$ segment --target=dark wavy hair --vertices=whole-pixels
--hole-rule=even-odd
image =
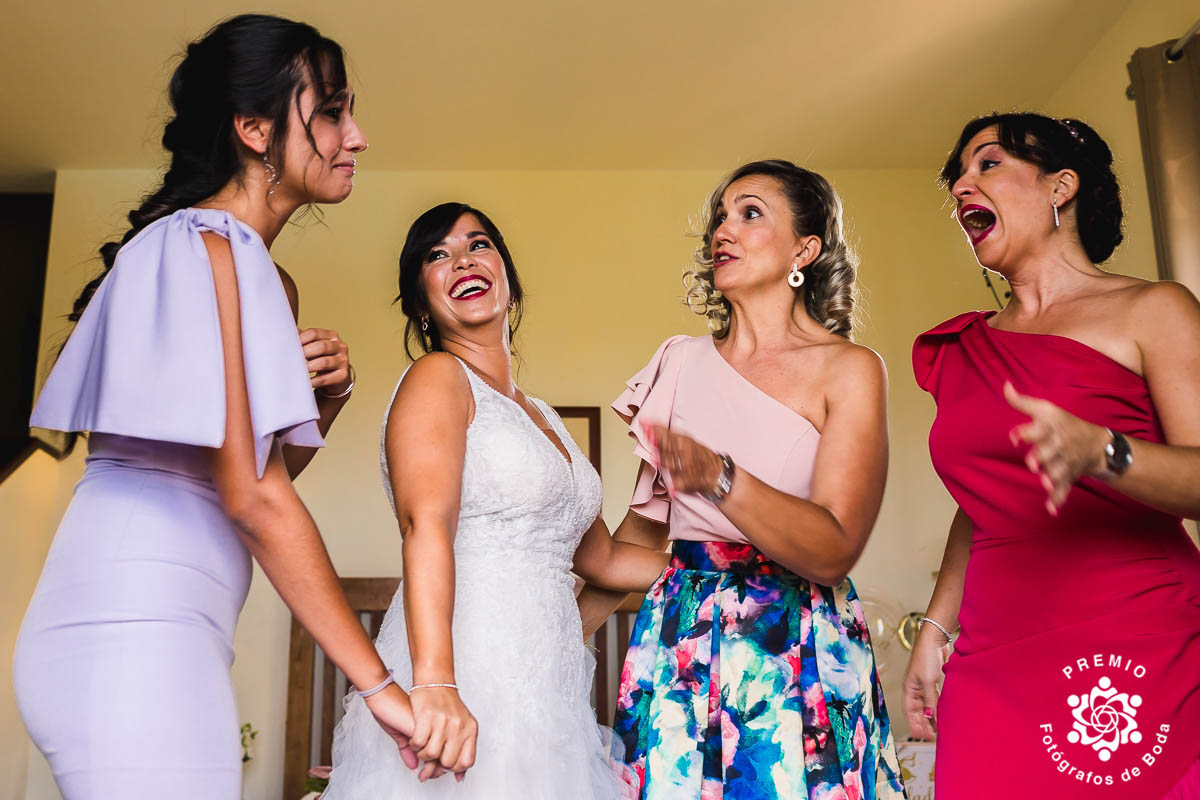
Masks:
[[[821,252],[804,270],[806,278],[802,289],[805,308],[810,316],[832,333],[852,339],[857,298],[857,256],[845,239],[841,199],[829,182],[822,176],[786,160],[772,159],[745,164],[725,177],[710,196],[703,212],[701,242],[694,255],[695,267],[685,272],[686,303],[695,313],[707,316],[710,327],[719,339],[727,334],[731,307],[713,283],[712,239],[718,226],[717,212],[725,192],[733,182],[749,176],[764,176],[774,179],[787,199],[793,218],[793,229],[797,236],[815,235],[821,239]]]
[[[309,142],[319,156],[311,130],[311,119],[348,87],[342,47],[309,25],[270,15],[245,14],[222,21],[187,48],[169,83],[169,99],[174,115],[163,130],[162,145],[171,157],[160,186],[143,198],[141,204],[128,215],[130,227],[120,240],[108,242],[99,249],[105,270],[85,286],[68,318],[76,322],[114,263],[119,249],[153,221],[209,198],[243,173],[245,156],[233,126],[235,115],[260,116],[272,120],[272,133],[266,155],[281,175],[290,109],[310,85],[316,91],[317,103],[304,125]]]
[[[404,341],[405,352],[410,359],[416,359],[410,345],[415,338],[424,354],[443,350],[441,335],[435,324],[431,324],[426,332],[421,330],[421,317],[429,313],[428,298],[420,279],[426,256],[435,245],[444,239],[463,215],[472,214],[478,219],[503,261],[515,313],[510,314],[509,329],[510,343],[514,338],[523,316],[523,290],[511,255],[503,236],[498,228],[486,214],[474,207],[460,202],[447,202],[425,211],[411,225],[399,258],[399,293],[393,301],[401,303],[401,311],[407,318]]]
[[[1109,147],[1096,131],[1084,122],[1069,118],[1057,119],[1034,113],[994,113],[973,119],[965,126],[940,173],[940,181],[949,190],[962,174],[961,156],[965,147],[979,132],[995,125],[999,144],[1010,155],[1037,166],[1043,174],[1071,168],[1079,175],[1080,185],[1073,200],[1078,236],[1090,260],[1097,265],[1106,261],[1123,239],[1122,227],[1123,213],[1120,187],[1112,168],[1113,156]]]

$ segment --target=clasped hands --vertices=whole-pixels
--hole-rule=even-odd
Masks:
[[[463,781],[466,772],[475,762],[478,723],[459,697],[457,689],[444,687],[431,687],[411,690],[410,697],[414,720],[413,732],[409,739],[409,745],[422,763],[418,776],[420,782],[439,777],[447,772],[453,772],[457,781]]]
[[[454,689],[444,688],[424,688],[413,691],[407,696],[395,685],[364,699],[367,707],[383,730],[397,743],[402,760],[409,769],[418,770],[418,779],[423,782],[451,771],[461,783],[466,772],[475,763],[477,723]]]
[[[1106,428],[1086,422],[1046,400],[1021,394],[1006,380],[1003,390],[1006,400],[1015,409],[1029,416],[1030,421],[1015,428],[1010,432],[1010,440],[1014,446],[1028,445],[1024,463],[1040,480],[1047,493],[1046,510],[1056,517],[1066,500],[1073,484],[1083,476],[1100,477],[1107,473],[1105,450],[1110,436]]]

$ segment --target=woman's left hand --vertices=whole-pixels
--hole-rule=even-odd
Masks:
[[[658,460],[657,467],[667,480],[670,492],[706,493],[715,488],[722,471],[722,462],[720,456],[689,437],[672,432],[665,427],[645,425],[644,430],[657,452]]]
[[[308,371],[312,373],[311,384],[314,389],[320,389],[317,395],[335,396],[341,394],[351,385],[350,363],[348,355],[348,347],[336,331],[317,328],[310,328],[300,332],[300,340],[307,363]]]
[[[1020,394],[1009,381],[1004,384],[1004,396],[1013,408],[1031,417],[1031,421],[1015,428],[1010,433],[1010,439],[1015,447],[1024,442],[1030,446],[1025,457],[1026,466],[1040,478],[1048,496],[1046,507],[1050,514],[1057,516],[1059,510],[1065,502],[1072,486],[1079,478],[1086,475],[1097,476],[1105,471],[1104,449],[1109,438],[1105,428],[1086,422],[1048,401]]]

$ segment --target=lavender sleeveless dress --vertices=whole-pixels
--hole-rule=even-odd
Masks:
[[[15,647],[14,680],[19,708],[32,739],[47,757],[65,800],[188,800],[234,800],[242,795],[239,727],[230,675],[234,629],[250,583],[251,560],[218,500],[210,475],[208,449],[223,444],[226,412],[222,347],[212,274],[201,233],[209,230],[230,239],[237,272],[246,378],[260,477],[275,439],[298,445],[321,446],[317,412],[294,322],[276,268],[257,233],[225,211],[186,208],[147,227],[125,246],[78,324],[41,393],[30,424],[65,431],[90,431],[88,463],[55,537]]]

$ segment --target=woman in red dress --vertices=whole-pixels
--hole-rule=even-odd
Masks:
[[[980,264],[1005,276],[1012,288],[1011,302],[999,313],[969,312],[920,335],[913,350],[917,382],[935,396],[939,409],[929,437],[934,466],[958,504],[939,576],[905,679],[905,710],[915,736],[938,739],[934,788],[939,798],[1196,798],[1200,791],[1200,554],[1180,523],[1200,513],[1200,305],[1186,287],[1107,273],[1099,268],[1121,241],[1121,203],[1109,148],[1087,124],[1029,114],[1005,114],[979,118],[967,125],[941,174]],[[951,634],[958,628],[953,654],[943,666]]]

